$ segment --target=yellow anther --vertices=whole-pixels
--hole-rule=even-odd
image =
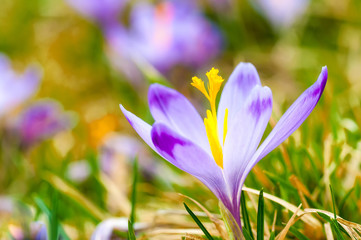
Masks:
[[[225,111],[224,121],[223,130],[223,144],[224,144],[228,128],[228,108],[226,108]]]
[[[205,127],[211,150],[213,156],[216,163],[223,169],[223,156],[222,145],[220,144],[220,140],[218,134],[217,118],[216,107],[216,101],[217,95],[219,91],[224,80],[221,76],[218,75],[219,71],[218,69],[212,68],[206,75],[208,79],[208,92],[206,89],[205,85],[203,81],[197,77],[193,77],[191,85],[198,89],[199,91],[203,93],[210,103],[211,110],[207,110],[207,116],[204,120]],[[224,142],[227,131],[227,127],[228,109],[226,109],[225,116],[224,125],[223,144]]]
[[[215,111],[216,98],[224,79],[218,75],[219,71],[218,69],[213,68],[208,72],[206,74],[209,83],[208,88],[209,101],[210,101],[212,113],[215,114],[216,109]]]
[[[192,80],[193,82],[190,84],[193,86],[199,90],[199,91],[205,95],[208,100],[209,100],[209,96],[206,90],[205,85],[203,81],[197,77],[193,77]]]

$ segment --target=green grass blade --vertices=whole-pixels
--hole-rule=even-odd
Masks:
[[[334,215],[334,219],[338,219],[337,218],[336,212],[335,199],[332,186],[331,185],[330,183],[330,187],[329,185],[330,189],[332,198],[333,210]]]
[[[299,231],[293,226],[291,226],[289,230],[297,239],[302,240],[310,240],[309,238],[304,235],[304,234]]]
[[[70,240],[69,236],[67,235],[65,231],[61,225],[59,225],[59,235],[62,237],[59,239],[64,240]]]
[[[243,234],[246,240],[254,240],[253,235],[251,236],[248,230],[244,229],[243,230]]]
[[[269,240],[275,240],[275,232],[271,232]]]
[[[193,219],[199,227],[203,232],[207,238],[209,240],[213,240],[213,238],[201,222],[197,217],[190,209],[186,204],[187,203],[183,203],[185,207],[185,208],[189,214]]]
[[[129,220],[132,224],[135,222],[135,218],[136,202],[136,190],[138,174],[138,158],[137,156],[134,160],[133,171],[133,182],[132,186],[131,201],[131,211],[130,215]]]
[[[323,219],[331,224],[331,227],[333,231],[336,235],[338,240],[342,240],[344,239],[341,232],[342,230],[344,233],[348,235],[347,231],[346,233],[344,230],[338,223],[337,220],[331,218],[327,215],[323,213],[319,212],[317,212],[319,216],[321,216]]]
[[[58,213],[57,214],[58,209],[59,195],[57,191],[53,192],[53,193],[51,205],[52,205],[52,209],[50,210],[52,213],[50,216],[49,220],[50,224],[50,233],[49,233],[51,237],[50,239],[58,239],[59,237],[59,230]]]
[[[246,236],[247,232],[251,240],[255,239],[254,238],[252,231],[252,230],[249,218],[248,212],[246,206],[245,198],[245,194],[243,190],[241,196],[241,206],[242,218],[244,226],[243,231],[246,238],[247,238]]]
[[[264,171],[265,174],[273,181],[279,183],[283,187],[288,190],[294,192],[292,193],[297,193],[297,189],[288,182],[285,178],[269,172],[268,171]]]
[[[40,209],[43,212],[47,215],[48,218],[51,214],[51,213],[43,201],[43,200],[36,196],[35,195],[34,200],[36,204]]]
[[[263,190],[262,188],[259,194],[258,208],[257,219],[257,240],[263,240],[264,238],[264,201],[263,194]]]
[[[52,202],[52,209],[49,209],[43,201],[42,199],[36,196],[35,195],[34,200],[36,204],[44,214],[48,217],[49,223],[49,231],[48,233],[49,239],[59,239],[60,235],[62,237],[61,239],[65,240],[69,240],[70,239],[62,227],[59,221],[57,212],[58,210],[58,200],[59,202],[58,192],[53,193]]]
[[[339,228],[338,224],[336,220],[332,219],[330,223],[331,223],[331,227],[336,234],[337,238],[336,239],[340,240],[344,240],[344,238]]]
[[[58,230],[58,225],[56,220],[56,216],[54,216],[54,212],[50,210],[49,209],[43,201],[43,200],[38,197],[35,197],[34,200],[37,205],[41,210],[43,212],[44,212],[48,219],[49,223],[48,231],[48,235],[49,239],[58,239],[58,233],[57,228]]]
[[[133,223],[130,221],[128,221],[128,240],[136,240],[135,233],[133,227]]]
[[[346,194],[341,201],[339,205],[339,211],[342,212],[342,210],[345,204],[347,199],[349,198],[351,194],[354,190],[355,189],[354,187],[350,189]]]
[[[330,222],[333,220],[327,215],[321,212],[317,212],[317,214],[325,220],[325,221]]]

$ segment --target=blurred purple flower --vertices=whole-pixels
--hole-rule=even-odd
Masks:
[[[172,1],[162,1],[155,6],[145,2],[139,3],[135,3],[130,14],[130,21],[129,26],[125,26],[117,21],[98,21],[104,33],[105,37],[110,49],[111,58],[115,65],[128,76],[132,77],[139,66],[143,67],[145,61],[162,73],[167,73],[170,69],[176,65],[183,65],[189,67],[198,67],[206,63],[220,52],[222,45],[222,40],[220,32],[207,20],[197,7],[193,1],[174,0]],[[101,6],[104,4],[99,0],[91,0],[91,6],[99,5],[98,10],[103,12],[103,15],[108,15],[113,16],[112,12],[107,13],[107,9]],[[92,19],[100,19],[87,7],[77,8],[80,12],[87,16],[93,16]],[[70,1],[72,6],[80,6],[81,4],[73,2],[80,2],[85,5],[85,0]]]
[[[163,73],[167,72],[173,66],[179,64],[187,66],[198,67],[202,65],[210,59],[214,58],[219,53],[221,46],[221,42],[220,33],[204,17],[199,11],[194,4],[183,1],[167,1],[154,6],[147,4],[139,4],[133,10],[131,18],[131,26],[129,32],[133,45],[145,59],[151,63],[156,69]]]
[[[14,123],[12,127],[17,133],[20,138],[21,144],[26,147],[30,146],[43,140],[50,138],[59,132],[66,130],[72,127],[73,123],[71,114],[63,111],[62,107],[59,103],[52,100],[45,100],[41,101],[38,101],[23,111],[18,117]]]
[[[68,4],[71,6],[83,15],[90,19],[95,21],[102,25],[105,25],[117,21],[118,17],[124,6],[128,0],[67,0]]]
[[[203,122],[199,114],[188,100],[181,94],[174,90],[158,84],[151,85],[148,96],[150,110],[155,122],[152,126],[143,121],[120,105],[121,110],[134,129],[153,150],[175,166],[197,178],[206,185],[229,210],[240,227],[240,197],[243,184],[248,174],[256,163],[279,145],[299,127],[312,111],[321,97],[327,80],[327,67],[323,68],[318,80],[297,99],[281,118],[266,139],[259,145],[272,112],[272,93],[270,89],[262,86],[257,71],[251,63],[240,63],[236,68],[225,85],[219,103],[217,116],[216,103],[217,94],[220,89],[223,80],[218,74],[218,70],[214,69],[207,73],[209,82],[207,91],[203,81],[194,76],[192,84],[206,96],[211,105],[211,110],[207,110],[207,117]]]
[[[154,162],[149,152],[139,140],[131,136],[115,134],[111,134],[106,138],[104,143],[100,150],[100,167],[104,173],[111,177],[119,175],[119,170],[116,166],[117,164],[116,162],[120,160],[124,160],[127,162],[133,161],[138,156],[140,166],[143,173],[147,178],[151,178],[156,175],[158,167]]]
[[[33,67],[28,67],[22,75],[15,73],[11,66],[10,62],[6,56],[0,54],[0,117],[20,105],[35,93],[39,86],[40,80],[40,72]]]
[[[303,14],[308,6],[310,0],[257,0],[258,6],[259,4],[260,9],[272,24],[275,27],[284,27],[286,28],[291,26],[295,20]]]

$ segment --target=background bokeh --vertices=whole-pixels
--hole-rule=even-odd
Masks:
[[[152,152],[135,133],[119,109],[120,103],[148,122],[152,122],[147,103],[147,89],[151,83],[158,82],[172,87],[186,95],[197,107],[202,115],[206,101],[190,84],[192,76],[205,77],[204,73],[213,67],[220,69],[220,75],[227,79],[236,65],[242,61],[253,63],[258,70],[262,83],[270,87],[275,98],[271,126],[301,93],[315,81],[323,66],[327,65],[329,72],[328,82],[321,100],[306,122],[287,141],[258,164],[246,181],[246,186],[258,189],[262,187],[268,192],[296,205],[303,201],[298,190],[299,181],[306,190],[304,194],[309,207],[332,211],[332,201],[328,184],[333,186],[339,216],[352,221],[361,223],[361,146],[360,142],[361,110],[361,2],[357,0],[259,0],[139,1],[31,0],[0,0],[0,52],[12,66],[0,73],[0,94],[13,96],[13,101],[21,97],[11,82],[1,83],[8,76],[5,71],[13,71],[29,82],[25,75],[29,66],[39,79],[38,89],[0,117],[0,238],[5,238],[38,234],[39,225],[31,232],[33,222],[50,225],[44,207],[51,211],[70,239],[89,239],[97,224],[110,217],[127,217],[129,213],[133,163],[136,155],[139,163],[139,182],[137,186],[137,221],[150,223],[159,210],[182,209],[182,199],[177,192],[187,195],[197,200],[213,212],[218,212],[216,198],[198,181],[167,163]],[[278,209],[277,225],[281,226],[289,214],[269,201],[266,210],[267,221],[272,224],[274,210]],[[309,238],[312,234],[302,225],[294,225]],[[250,217],[255,219],[255,211]]]

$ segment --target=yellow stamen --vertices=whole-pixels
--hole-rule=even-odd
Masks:
[[[193,83],[192,81],[191,85],[198,89],[201,93],[203,93],[206,98],[210,101],[210,99],[205,87],[205,85],[203,81],[197,77],[193,77],[192,79]]]
[[[204,122],[208,139],[209,139],[210,146],[212,153],[213,156],[217,164],[221,167],[223,167],[223,157],[222,148],[219,142],[217,128],[217,121],[216,117],[213,116],[210,110],[207,110],[207,118],[204,119]]]
[[[226,108],[225,111],[224,121],[223,132],[223,144],[224,144],[228,128],[228,108]]]
[[[217,120],[216,105],[216,101],[217,95],[219,91],[224,80],[222,77],[218,75],[219,71],[220,70],[212,68],[206,75],[208,79],[208,92],[206,89],[205,85],[203,81],[197,77],[193,77],[191,85],[198,89],[208,100],[210,103],[211,110],[207,110],[207,116],[204,120],[205,127],[210,146],[215,162],[223,169],[223,153],[218,134]],[[225,116],[224,125],[223,144],[224,142],[227,131],[227,127],[228,109],[226,109]]]

